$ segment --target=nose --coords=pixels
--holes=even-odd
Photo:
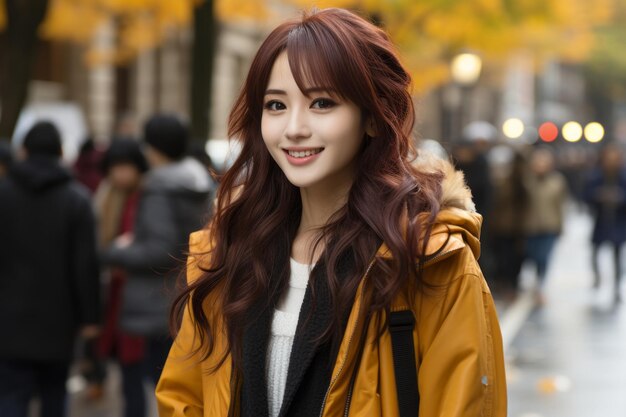
[[[288,116],[287,124],[285,130],[285,136],[290,140],[299,140],[307,138],[311,136],[311,132],[307,115],[306,110],[297,108],[295,109],[292,108]]]

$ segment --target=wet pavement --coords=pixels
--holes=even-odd
[[[612,304],[613,269],[608,249],[601,252],[600,267],[602,274],[602,284],[599,290],[593,290],[589,239],[592,221],[585,213],[569,210],[565,230],[556,248],[546,284],[546,304],[526,309],[527,316],[514,335],[509,335],[510,342],[506,349],[509,396],[509,417],[626,417],[626,306]],[[533,283],[533,271],[525,267],[522,283],[529,288]],[[503,321],[515,307],[503,312]]]
[[[80,376],[76,375],[69,380],[68,385],[70,393],[71,391],[68,417],[123,417],[123,405],[121,387],[121,375],[119,369],[114,363],[110,363],[107,372],[107,377],[101,398],[97,400],[88,399],[85,382]],[[156,408],[156,401],[154,395],[154,386],[149,383],[145,383],[147,413],[146,417],[159,417]]]

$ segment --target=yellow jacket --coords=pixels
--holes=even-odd
[[[488,287],[476,262],[479,252],[480,215],[467,209],[471,207],[460,174],[448,171],[444,186],[444,209],[440,212],[428,246],[428,253],[433,253],[445,243],[443,251],[425,265],[422,279],[439,287],[418,292],[410,306],[405,293],[400,293],[392,303],[391,311],[411,309],[416,317],[416,325],[413,332],[420,396],[420,417],[449,417],[506,416],[506,386],[501,336],[495,309]],[[190,316],[186,311],[181,329],[171,350],[157,388],[157,399],[161,417],[229,416],[231,370],[229,360],[213,374],[208,371],[225,345],[224,338],[216,334],[216,355],[203,361],[189,354],[198,344]],[[386,330],[378,341],[372,343],[378,331],[375,316],[367,327],[367,337],[353,389],[349,416],[396,417],[398,413],[390,334]],[[359,337],[364,329],[359,317],[365,276],[358,289],[335,364],[321,417],[338,417],[343,416],[350,379],[355,362]],[[191,235],[191,252],[200,251],[208,244],[205,231]],[[201,273],[194,260],[190,260],[188,279],[195,280]],[[376,256],[388,256],[384,244]]]

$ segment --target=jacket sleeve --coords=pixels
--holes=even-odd
[[[420,349],[421,362],[419,372],[420,416],[437,417],[506,417],[506,387],[502,341],[494,304],[481,272],[476,268],[477,272],[464,275],[453,280],[443,294],[424,298],[422,305],[422,319],[428,324],[420,325]]]
[[[199,346],[199,340],[195,333],[196,329],[190,311],[190,306],[186,305],[180,329],[171,348],[156,389],[156,393],[159,415],[163,417],[203,417],[203,383],[201,361],[200,354],[191,355]],[[187,281],[192,282],[199,278],[202,272],[198,266],[196,258],[192,255],[187,260]],[[190,249],[192,253],[198,250],[206,236],[203,232],[192,233],[190,240]]]
[[[177,265],[177,260],[182,255],[175,252],[183,246],[178,242],[179,236],[172,205],[165,193],[157,193],[151,192],[144,195],[137,216],[138,228],[133,242],[128,247],[120,247],[112,246],[102,254],[102,261],[106,264],[121,267],[131,271],[169,272],[169,270]]]
[[[172,346],[156,389],[156,393],[159,415],[163,417],[203,417],[203,393],[202,374],[200,362],[198,355],[190,355],[197,347],[196,342],[197,338],[194,338],[194,325],[189,313],[189,308],[186,309],[180,330]]]

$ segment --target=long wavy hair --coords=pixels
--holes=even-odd
[[[391,261],[376,259],[368,277],[368,313],[388,309],[393,298],[402,287],[420,280],[419,254],[424,253],[430,229],[439,210],[442,173],[421,172],[412,165],[415,154],[412,138],[414,110],[410,93],[410,76],[401,64],[392,42],[384,31],[351,12],[340,9],[326,9],[303,14],[300,19],[280,24],[263,42],[252,63],[246,80],[230,114],[229,136],[241,141],[242,149],[238,158],[222,178],[214,218],[208,226],[207,238],[212,240],[208,263],[201,277],[187,286],[176,299],[172,312],[172,323],[178,323],[185,309],[189,308],[205,359],[215,351],[215,334],[222,331],[226,335],[227,347],[214,369],[219,368],[230,354],[234,366],[241,367],[242,337],[246,314],[255,303],[267,299],[267,308],[288,285],[290,265],[274,265],[277,259],[288,259],[301,216],[300,190],[289,182],[266,148],[261,133],[261,122],[264,94],[274,62],[283,51],[287,51],[290,68],[299,87],[304,91],[307,86],[328,86],[335,94],[358,105],[364,118],[373,124],[374,137],[366,136],[358,157],[358,171],[345,205],[334,214],[319,232],[317,242],[325,242],[322,255],[333,318],[320,340],[340,342],[343,331],[341,318],[350,310],[357,288],[382,241],[392,254]],[[354,266],[346,278],[338,279],[339,258],[346,253],[352,257]],[[205,303],[209,296],[217,306],[208,310]]]

